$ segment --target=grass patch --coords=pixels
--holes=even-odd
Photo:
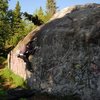
[[[0,100],[8,100],[6,99],[7,95],[7,90],[11,88],[22,87],[23,88],[27,88],[26,82],[23,80],[24,79],[19,76],[14,74],[11,70],[6,67],[1,69],[0,70]],[[21,100],[26,100],[24,99],[23,99]]]
[[[8,82],[9,82],[16,87],[21,86],[21,87],[25,87],[25,81],[23,80],[24,79],[19,76],[14,74],[11,70],[6,67],[0,70],[0,75],[2,78],[3,79]]]

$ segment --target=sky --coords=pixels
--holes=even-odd
[[[19,1],[21,6],[21,11],[23,12],[27,12],[31,14],[33,14],[36,10],[37,9],[41,8],[39,7],[41,6],[45,11],[46,4],[46,0],[10,0],[9,3],[9,9],[14,9],[17,1]],[[57,3],[58,10],[60,10],[64,8],[69,6],[81,4],[92,3],[99,3],[100,5],[100,0],[56,0],[56,5]]]

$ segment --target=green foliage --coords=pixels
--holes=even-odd
[[[10,32],[8,40],[7,38],[5,44],[5,48],[12,47],[10,46],[15,47],[19,40],[23,37],[23,33],[25,33],[25,26],[23,21],[21,17],[21,11],[20,13],[21,8],[19,3],[18,1],[15,8],[12,12],[12,10],[9,10],[7,14],[9,15],[7,15],[10,27]]]
[[[6,0],[0,0],[0,49],[4,48],[5,44],[5,42],[9,36],[8,32],[9,33],[10,32],[9,29],[10,28],[9,23],[7,19],[8,3],[8,1]]]
[[[11,70],[6,67],[7,68],[2,69],[2,71],[0,71],[0,75],[3,79],[7,80],[6,79],[10,81],[11,83],[15,85],[15,87],[21,86],[24,87],[25,85],[25,81],[19,76],[14,74]]]
[[[26,88],[25,81],[19,76],[14,74],[11,70],[6,67],[2,69],[0,69],[0,100],[6,100],[7,92],[6,93],[7,88],[11,88],[10,87],[6,87],[4,84],[8,83],[6,84],[10,83],[8,84],[14,87],[12,88],[17,87],[18,87],[18,86]]]
[[[49,13],[44,13],[44,12],[43,10],[41,6],[40,8],[35,11],[33,15],[33,16],[37,15],[39,19],[43,21],[45,23],[53,16]]]
[[[19,2],[17,2],[16,6],[13,12],[13,23],[12,30],[14,34],[21,34],[24,30],[24,26],[22,22],[21,13],[20,11],[21,9]]]
[[[30,32],[36,28],[37,26],[27,20],[25,20],[25,31],[23,35],[24,36],[25,36]]]
[[[11,47],[15,47],[19,41],[20,40],[21,40],[24,35],[20,34],[15,34],[15,35],[10,37],[6,42],[6,47],[13,46]]]
[[[38,8],[40,9],[37,9],[33,15],[33,16],[36,15],[40,18],[38,19],[41,19],[44,23],[45,21],[45,17],[42,7]]]
[[[16,87],[20,86],[25,88],[26,86],[25,85],[25,81],[20,77],[19,76],[14,74],[11,70],[6,67],[7,68],[1,69],[0,70],[0,100],[6,100],[7,93],[6,90],[6,86],[5,88],[4,84],[9,83],[9,85],[13,85],[13,88]]]
[[[5,15],[6,12],[8,8],[8,0],[0,0],[0,17]]]
[[[56,9],[57,9],[55,0],[47,0],[46,6],[47,10],[47,14],[50,14],[51,16],[54,15],[55,11],[56,13]]]

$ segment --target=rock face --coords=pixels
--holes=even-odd
[[[8,57],[9,67],[12,71],[24,78],[26,80],[27,80],[28,84],[31,88],[42,89],[51,94],[58,94],[58,92],[61,96],[71,94],[78,94],[80,95],[82,100],[100,100],[100,4],[89,4],[87,5],[77,6],[66,8],[54,15],[52,19],[46,24],[38,28],[32,32],[30,33],[21,41],[19,43],[14,50],[12,50]],[[27,69],[26,65],[27,65],[22,59],[17,57],[16,53],[22,46],[23,45],[25,46],[28,42],[32,41],[32,45],[34,45],[38,47],[34,54],[30,54],[29,59],[33,72],[31,72]],[[33,42],[34,37],[38,38],[34,41]]]

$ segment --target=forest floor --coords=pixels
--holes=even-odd
[[[7,78],[4,76],[3,75],[5,68],[1,68],[3,69],[0,69],[0,96],[1,96],[5,95],[7,90],[11,88],[14,88],[15,86],[12,82],[7,76]],[[7,73],[6,75],[8,75]]]
[[[7,90],[18,87],[18,86],[23,87],[25,87],[25,81],[20,77],[16,75],[9,69],[8,70],[7,64],[7,60],[6,62],[5,60],[6,64],[2,63],[4,64],[0,64],[0,95],[0,100],[4,100],[6,99],[1,99],[2,98],[6,96],[7,94]]]

